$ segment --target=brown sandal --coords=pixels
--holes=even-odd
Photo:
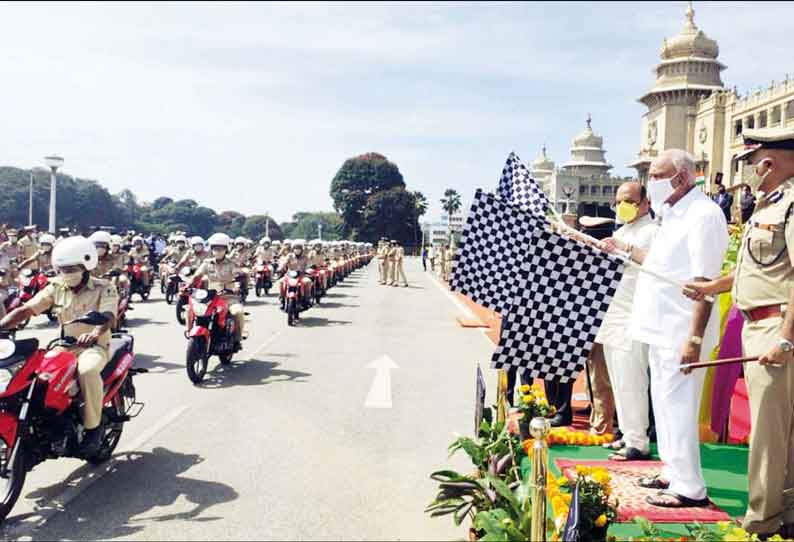
[[[685,508],[708,507],[711,501],[707,498],[699,500],[689,498],[667,490],[662,490],[656,495],[651,495],[646,497],[646,502],[654,506],[668,508]]]
[[[637,485],[644,488],[649,489],[654,489],[665,490],[669,488],[669,482],[661,478],[661,475],[657,475],[652,477],[642,477],[637,481]]]

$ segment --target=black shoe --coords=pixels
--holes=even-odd
[[[102,444],[102,438],[104,434],[104,429],[101,424],[96,428],[85,431],[81,445],[81,449],[84,457],[88,457],[88,458],[96,456],[99,452]]]
[[[550,423],[551,427],[561,427],[568,426],[572,424],[572,416],[565,416],[559,413],[550,419]]]

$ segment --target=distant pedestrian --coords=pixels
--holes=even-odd
[[[423,268],[426,273],[427,270],[427,263],[428,253],[427,248],[423,246],[421,252],[422,262]]]
[[[429,252],[429,257],[431,265],[431,272],[434,272],[436,268],[435,264],[436,256],[436,250],[435,245],[431,244]]]
[[[712,198],[713,201],[718,204],[724,215],[727,223],[731,221],[731,208],[733,204],[733,196],[728,193],[724,185],[720,184],[718,188],[718,192]]]
[[[747,223],[755,210],[756,203],[756,199],[752,192],[750,186],[745,185],[741,194],[740,202],[742,223]]]

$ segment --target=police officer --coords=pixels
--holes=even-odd
[[[379,280],[381,285],[386,285],[389,280],[389,264],[388,259],[390,247],[388,241],[384,239],[381,239],[377,255],[379,268]]]
[[[148,287],[150,282],[149,251],[141,236],[134,236],[132,239],[132,246],[129,252],[129,255],[135,263],[140,264],[141,268],[143,286]]]
[[[98,258],[94,243],[83,237],[78,236],[65,239],[55,246],[52,257],[53,265],[59,274],[40,292],[26,304],[10,313],[0,321],[0,329],[15,328],[19,323],[55,307],[61,326],[90,312],[99,312],[107,319],[105,323],[97,326],[85,324],[69,324],[65,330],[66,334],[77,338],[76,346],[68,348],[78,357],[78,378],[84,401],[82,412],[85,434],[82,442],[83,454],[87,457],[95,456],[101,447],[103,432],[101,425],[103,401],[103,387],[101,372],[108,361],[111,330],[115,320],[118,301],[116,290],[109,282],[91,276],[90,272],[96,267]]]
[[[5,253],[13,265],[20,261],[23,253],[20,245],[19,244],[19,234],[17,230],[13,228],[10,228],[6,230],[7,241],[0,244],[0,251],[6,252]]]
[[[206,249],[204,239],[199,236],[193,236],[190,240],[191,249],[185,252],[181,258],[177,263],[176,268],[178,270],[185,266],[195,269],[203,263],[210,255]]]
[[[229,256],[231,251],[232,241],[228,235],[221,233],[216,233],[209,237],[208,242],[212,256],[201,264],[193,275],[186,280],[186,284],[191,284],[196,277],[203,277],[207,279],[209,289],[214,289],[220,293],[224,290],[238,291],[237,275],[241,272],[239,268]],[[239,300],[239,296],[226,294],[225,298],[229,305],[229,312],[235,320],[235,352],[241,348],[241,340],[245,338],[244,329],[244,310]]]
[[[24,227],[21,231],[21,235],[18,243],[19,244],[21,252],[19,260],[27,260],[33,257],[38,252],[39,248],[38,244],[35,238],[35,234],[36,226],[32,225]]]
[[[397,240],[392,240],[392,244],[393,248],[390,252],[391,280],[391,286],[398,286],[398,282],[401,278],[404,287],[408,287],[407,280],[403,268],[404,250]]]
[[[55,241],[55,237],[50,234],[43,234],[39,240],[38,249],[29,257],[19,265],[20,269],[28,268],[42,272],[50,271],[51,265],[51,254]]]
[[[746,356],[759,356],[759,363],[747,363],[744,368],[748,390],[752,423],[748,464],[749,500],[743,527],[762,538],[779,532],[786,538],[794,536],[794,215],[794,127],[748,130],[744,132],[745,151],[737,156],[736,160],[746,160],[753,172],[746,182],[756,194],[757,202],[755,210],[745,228],[735,270],[729,274],[711,281],[694,284],[698,297],[731,291],[734,302],[744,315],[742,342]]]

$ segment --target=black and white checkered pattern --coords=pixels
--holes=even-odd
[[[457,291],[479,304],[505,315],[515,296],[522,264],[528,259],[527,253],[531,250],[532,232],[544,226],[534,215],[521,210],[489,193],[477,190],[462,234],[460,249],[456,256],[449,283],[451,291]]]
[[[532,250],[509,312],[503,318],[500,342],[492,358],[492,367],[498,369],[520,368],[521,372],[529,370],[531,377],[563,382],[574,381],[583,368],[605,314],[623,274],[623,263],[593,248],[553,233],[537,228],[532,233]]]
[[[516,205],[521,209],[545,220],[546,213],[550,207],[550,202],[545,194],[536,182],[532,179],[528,168],[520,159],[515,152],[511,152],[506,161],[496,192],[501,199]]]

